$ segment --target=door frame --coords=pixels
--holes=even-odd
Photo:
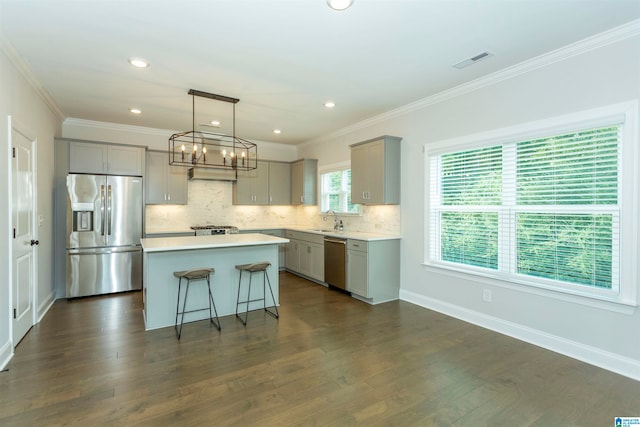
[[[8,169],[9,173],[8,180],[9,184],[8,189],[11,195],[8,198],[9,238],[8,242],[9,266],[8,270],[9,296],[7,304],[7,310],[9,317],[9,338],[11,342],[11,349],[13,353],[17,344],[13,335],[13,318],[12,314],[13,294],[13,244],[12,240],[13,214],[13,158],[12,154],[13,144],[13,132],[14,130],[22,135],[31,142],[32,186],[32,215],[31,219],[32,235],[33,239],[38,240],[37,179],[37,139],[34,132],[22,123],[10,115],[8,115],[8,138],[9,144]],[[33,254],[33,267],[32,275],[33,279],[31,293],[33,297],[32,306],[32,326],[36,325],[38,318],[38,276],[39,252],[36,247]]]

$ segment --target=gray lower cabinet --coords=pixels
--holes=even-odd
[[[291,163],[291,205],[317,205],[317,159],[302,159]]]
[[[347,245],[347,290],[351,292],[354,297],[369,303],[374,304],[399,299],[400,272],[400,239],[368,241],[349,239]]]
[[[69,173],[105,174],[116,175],[143,176],[144,172],[145,148],[143,147],[83,141],[69,141]]]
[[[290,230],[286,230],[285,235],[290,241],[286,246],[286,256],[285,263],[287,270],[315,280],[319,282],[324,282],[324,236],[319,234],[302,232]]]
[[[389,136],[383,136],[378,138],[351,145],[351,195],[352,203],[376,205],[385,204],[400,204],[400,190],[401,138]]]
[[[167,152],[162,151],[148,151],[146,155],[145,196],[146,204],[187,204],[188,194],[187,168],[183,167],[169,165]]]

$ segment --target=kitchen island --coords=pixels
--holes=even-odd
[[[271,262],[268,272],[276,301],[278,303],[279,286],[278,273],[278,244],[288,243],[288,239],[256,233],[249,234],[229,234],[209,236],[171,237],[141,239],[143,250],[143,290],[145,330],[174,326],[178,293],[178,279],[173,276],[173,272],[196,268],[211,267],[216,270],[211,277],[211,288],[219,317],[235,314],[238,285],[238,272],[234,265],[265,261]],[[194,282],[190,289],[186,309],[190,310],[207,307],[207,297],[206,282]],[[209,318],[208,310],[185,314],[185,323]],[[262,279],[257,276],[253,278],[259,286],[252,287],[252,299],[262,295]],[[248,309],[254,310],[262,307],[262,303],[254,302]],[[269,296],[266,305],[271,303]],[[242,289],[246,293],[246,285]]]

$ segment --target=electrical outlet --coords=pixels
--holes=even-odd
[[[365,222],[369,222],[369,214],[364,214],[363,217],[363,221]]]
[[[483,291],[482,298],[484,302],[491,302],[492,300],[492,291],[488,289],[484,289]]]
[[[164,210],[162,210],[161,213],[161,219],[166,220],[167,218],[167,212]]]

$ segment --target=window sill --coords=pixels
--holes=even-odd
[[[473,272],[448,266],[423,262],[422,264],[426,270],[432,272],[458,278],[515,291],[527,293],[596,308],[629,315],[633,315],[638,305],[636,301],[632,301],[577,292],[572,292],[568,290],[551,288],[541,285],[504,279],[490,274],[484,274],[480,272]]]

